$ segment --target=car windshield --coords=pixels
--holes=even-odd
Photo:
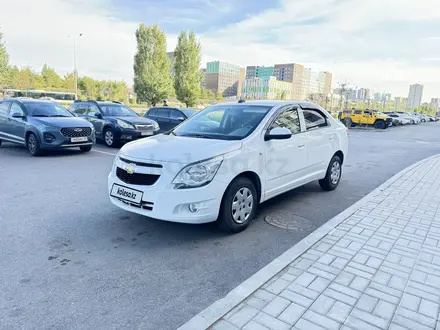
[[[109,116],[128,117],[136,117],[139,115],[138,114],[128,107],[118,104],[101,104],[100,107],[102,111],[104,116]]]
[[[192,109],[181,109],[181,110],[185,115],[185,116],[189,118],[190,117],[191,117],[199,111]]]
[[[227,104],[225,105],[218,105],[209,107],[195,115],[178,127],[172,132],[174,135],[199,138],[207,138],[225,140],[240,140],[251,134],[270,110],[273,106],[245,105],[242,104],[238,105]]]
[[[49,102],[26,102],[25,105],[28,111],[30,117],[73,117],[73,115],[65,108],[58,104]]]

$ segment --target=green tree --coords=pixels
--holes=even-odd
[[[69,73],[64,76],[63,87],[69,91],[72,92],[76,91],[75,90],[75,78],[74,73]]]
[[[200,94],[200,84],[202,80],[202,71],[200,70],[201,58],[201,47],[199,41],[197,41],[194,32],[187,33],[186,31],[182,31],[179,36],[177,45],[175,51],[174,72],[175,70],[174,81],[174,87],[177,99],[186,105],[187,107],[195,105]]]
[[[63,82],[62,78],[58,75],[54,69],[49,67],[46,63],[44,65],[41,72],[41,76],[43,80],[45,90],[46,89],[59,89],[63,87]]]
[[[161,101],[166,100],[172,88],[172,82],[170,70],[171,64],[167,55],[166,40],[166,34],[156,25],[149,27],[141,24],[136,32],[137,50],[134,60],[134,89],[139,102],[148,102],[154,106]]]
[[[215,97],[215,99],[221,101],[219,100],[223,100],[223,96],[222,93],[220,93],[218,92]]]
[[[9,62],[9,55],[6,49],[6,47],[3,40],[3,34],[0,30],[0,86],[4,85],[8,85],[10,81]]]

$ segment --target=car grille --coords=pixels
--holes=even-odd
[[[124,169],[117,167],[116,174],[117,177],[122,181],[128,184],[149,186],[154,184],[158,179],[160,175],[149,174],[135,173],[131,174],[127,173]]]
[[[147,163],[135,161],[129,160],[125,158],[121,157],[118,158],[123,162],[127,163],[128,164],[134,164],[138,166],[148,167],[155,168],[163,168],[163,165],[159,164]]]
[[[93,130],[89,127],[78,127],[76,128],[61,128],[61,132],[63,136],[71,138],[72,137],[86,137],[91,135],[92,131]]]
[[[144,131],[152,131],[154,130],[154,126],[152,124],[148,124],[146,125],[135,125],[135,127],[137,130]]]

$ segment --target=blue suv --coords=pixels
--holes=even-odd
[[[76,101],[71,105],[70,110],[74,114],[87,120],[94,125],[96,133],[96,137],[101,140],[109,147],[113,147],[117,145],[121,142],[125,142],[158,134],[160,129],[158,123],[153,120],[141,117],[134,111],[128,107],[118,102],[102,101],[92,101]]]
[[[39,156],[44,150],[53,149],[61,149],[79,147],[81,151],[86,152],[90,151],[95,141],[95,134],[93,126],[85,120],[74,116],[66,109],[55,102],[21,98],[16,98],[12,99],[5,99],[0,101],[0,146],[3,140],[6,141],[25,145],[32,156]]]

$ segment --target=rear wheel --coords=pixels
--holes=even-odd
[[[321,188],[325,191],[331,191],[335,189],[339,184],[341,178],[342,172],[342,162],[339,156],[334,156],[331,160],[328,166],[325,178],[321,180],[319,180],[319,184]]]
[[[240,232],[246,228],[254,217],[255,215],[258,201],[257,196],[257,192],[255,186],[251,180],[245,177],[239,177],[233,180],[227,189],[223,197],[220,209],[219,217],[217,221],[220,228],[224,231],[231,233],[236,233]]]
[[[38,156],[42,154],[39,142],[35,134],[34,133],[30,133],[27,139],[27,146],[29,153],[33,156]]]
[[[381,120],[379,120],[375,122],[375,128],[378,129],[385,129],[386,127],[385,122]]]
[[[90,152],[92,150],[92,146],[83,146],[79,147],[82,152]]]

